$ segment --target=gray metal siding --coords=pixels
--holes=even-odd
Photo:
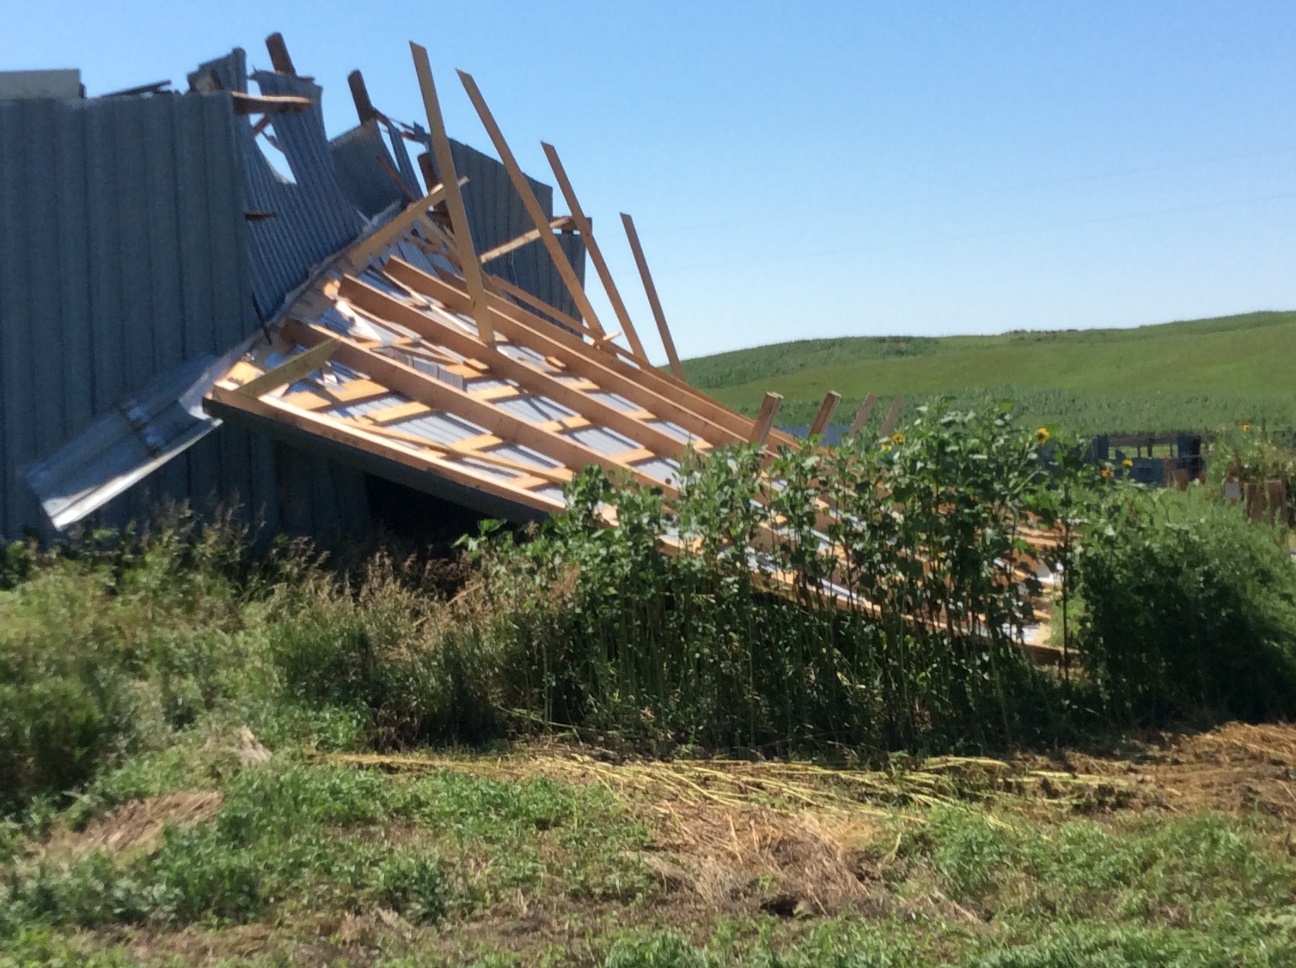
[[[338,179],[351,202],[365,216],[373,218],[392,205],[403,205],[411,198],[417,198],[424,193],[415,175],[404,141],[393,127],[386,125],[387,137],[385,141],[379,119],[371,120],[336,137],[329,144],[333,165]]]
[[[296,94],[314,101],[309,112],[276,116],[270,128],[294,175],[289,182],[268,162],[247,118],[235,116],[229,91],[247,89],[245,55],[239,49],[198,69],[220,80],[217,93],[61,101],[0,102],[0,537],[50,529],[21,473],[154,379],[203,353],[222,354],[270,317],[317,264],[350,243],[361,231],[374,200],[361,204],[330,149],[319,109],[320,87],[300,78],[259,72],[254,78],[265,94]],[[362,472],[306,454],[289,455],[262,436],[228,425],[96,512],[91,524],[114,527],[149,518],[166,501],[235,503],[273,532],[281,527],[308,534],[354,533],[368,523]],[[468,206],[478,249],[495,246],[533,227],[498,161],[458,144],[456,162],[470,179]],[[494,264],[493,270],[570,313],[571,302],[539,242]],[[387,127],[388,156],[408,187],[419,188],[400,134]],[[389,185],[392,199],[402,194],[381,165],[373,164],[363,189]],[[561,238],[579,272],[584,270],[579,238]],[[552,212],[552,189],[531,181],[546,212]],[[266,221],[246,222],[248,209],[277,213]]]
[[[174,368],[196,354],[221,352],[256,326],[250,296],[232,112],[228,94],[201,96],[0,103],[0,534],[9,536],[47,528],[35,498],[19,476],[27,466],[73,436],[157,374]],[[249,478],[257,450],[269,455],[269,445],[231,427],[102,510],[96,523],[115,526],[146,515],[160,499],[183,500],[202,491],[237,496],[250,508],[257,492],[273,490],[270,477],[258,484]]]

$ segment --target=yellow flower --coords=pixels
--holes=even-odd
[[[1111,479],[1114,475],[1113,469],[1109,466],[1104,466],[1100,472],[1100,476],[1104,479]]]
[[[891,442],[884,440],[880,446],[881,451],[889,451],[892,446]]]
[[[1129,458],[1122,459],[1122,466],[1126,468],[1131,468],[1133,465],[1133,460]]]
[[[1242,423],[1242,432],[1250,432],[1251,426],[1249,423]]]
[[[1045,443],[1049,440],[1051,435],[1049,429],[1046,427],[1041,427],[1036,430],[1035,437],[1037,443],[1041,444]]]
[[[897,432],[892,435],[892,441],[897,445],[903,444],[905,438],[904,437],[903,433]]]

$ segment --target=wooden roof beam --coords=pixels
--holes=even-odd
[[[477,259],[465,207],[455,171],[452,153],[438,99],[426,49],[412,42],[411,47],[428,122],[436,169],[440,175],[442,184],[447,186],[445,201],[449,212],[455,238],[463,264],[462,269],[472,303],[472,313],[484,343],[493,344],[494,336],[480,264]]]
[[[681,397],[672,385],[662,386],[660,393],[652,378],[661,376],[655,369],[639,369],[608,354],[599,353],[576,336],[501,299],[493,304],[497,329],[512,341],[562,362],[573,375],[587,376],[599,385],[680,426],[693,435],[713,445],[740,443],[747,439],[753,422],[736,414],[722,424],[692,409],[693,400]],[[440,301],[453,311],[465,311],[467,298],[458,288],[443,280],[429,275],[395,257],[388,262],[384,272],[393,280],[413,291]]]
[[[487,105],[473,78],[464,71],[458,71],[458,75],[492,142],[509,177],[545,247],[581,316],[596,335],[603,335],[602,327],[584,289],[563,249],[548,227],[548,219]]]
[[[606,262],[594,236],[591,222],[584,213],[568,176],[556,150],[553,145],[542,142],[542,147],[593,265],[605,290],[614,312],[635,356],[644,363],[648,364],[647,356]]]
[[[600,353],[580,338],[517,306],[501,298],[492,302],[501,331],[511,339],[546,355],[562,360],[573,372],[582,375],[613,374],[594,377],[598,383],[680,425],[693,434],[713,444],[736,443],[748,440],[753,426],[753,420],[732,411],[693,388],[672,380],[653,367],[637,367],[611,354]],[[394,281],[415,292],[437,299],[455,311],[467,311],[467,298],[460,286],[428,274],[398,258],[391,258],[383,271]]]
[[[825,397],[817,414],[809,429],[809,437],[817,437],[823,433],[837,405],[840,401],[841,395],[835,392],[829,392]]]
[[[627,236],[668,360],[672,372],[678,380],[683,381],[684,377],[681,364],[661,305],[659,297],[640,242],[633,220],[630,215],[622,212],[621,216]]]
[[[876,402],[875,394],[869,393],[858,409],[849,431],[849,435],[857,435],[863,428],[867,422]]]
[[[283,36],[280,32],[275,32],[266,37],[265,43],[275,72],[292,76],[297,76],[293,63],[286,46]]]

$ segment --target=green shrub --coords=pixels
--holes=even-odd
[[[971,414],[927,413],[881,444],[861,440],[824,454],[813,443],[783,452],[765,474],[755,448],[724,449],[686,463],[669,507],[660,490],[612,481],[590,468],[567,488],[568,509],[526,543],[490,542],[483,554],[486,593],[501,621],[490,632],[505,703],[551,722],[580,725],[654,743],[757,747],[773,753],[847,746],[865,750],[978,748],[1059,735],[1066,686],[1041,676],[1020,646],[1021,630],[1033,621],[1027,591],[1038,591],[1033,578],[1019,579],[1011,569],[1026,527],[1056,512],[1034,434],[1017,428],[1005,413]],[[842,609],[825,590],[831,581],[853,606]],[[679,547],[668,554],[658,543],[660,535],[673,535]],[[616,509],[617,528],[602,525],[607,506]],[[841,511],[829,521],[819,510],[826,500]]]
[[[89,780],[100,766],[131,750],[154,746],[247,683],[234,681],[246,665],[241,636],[243,597],[237,581],[243,534],[219,526],[199,531],[180,521],[138,541],[125,538],[111,546],[101,535],[43,556],[27,549],[33,561],[23,581],[0,595],[0,810],[12,810],[34,795],[67,792]]]
[[[1237,509],[1210,502],[1193,492],[1144,494],[1122,487],[1084,537],[1078,563],[1084,608],[1078,642],[1085,665],[1102,694],[1104,707],[1127,722],[1162,724],[1178,720],[1257,719],[1287,717],[1296,712],[1296,571],[1281,534],[1246,520]]]

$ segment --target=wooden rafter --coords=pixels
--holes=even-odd
[[[543,149],[587,251],[608,297],[609,301],[635,356],[644,363],[648,363],[647,356],[602,253],[594,236],[592,226],[581,206],[568,176],[555,148],[550,144],[542,142]]]
[[[665,350],[672,373],[680,382],[684,380],[683,370],[662,308],[655,284],[648,266],[636,228],[630,215],[622,212],[621,216],[630,246]]]
[[[478,88],[473,78],[465,72],[459,70],[458,75],[501,160],[512,183],[535,227],[580,314],[597,335],[603,335],[602,327],[583,287],[567,256],[552,233],[547,231],[548,219]]]
[[[494,336],[489,314],[486,309],[486,294],[479,262],[476,257],[465,207],[456,174],[450,143],[446,132],[426,49],[411,42],[411,48],[427,117],[436,166],[446,193],[445,199],[461,258],[463,275],[472,301],[473,313],[483,340],[488,343],[493,342]]]

